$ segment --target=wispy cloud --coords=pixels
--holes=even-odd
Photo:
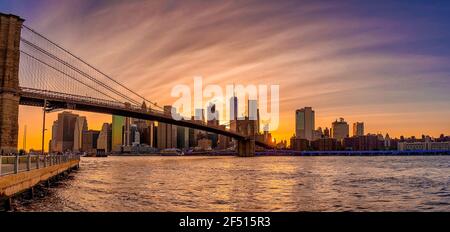
[[[365,121],[369,128],[397,135],[406,134],[450,132],[450,111],[441,105],[450,102],[450,74],[449,57],[444,53],[433,53],[435,47],[450,40],[447,34],[436,29],[442,24],[431,17],[411,18],[409,14],[402,12],[405,18],[401,20],[380,13],[384,6],[371,3],[372,12],[358,6],[359,1],[351,3],[307,1],[73,1],[44,1],[36,12],[30,9],[27,24],[40,31],[142,94],[162,104],[169,104],[174,101],[169,94],[172,87],[179,83],[191,83],[194,76],[203,76],[207,82],[224,85],[232,83],[281,84],[281,115],[284,120],[277,135],[286,137],[293,133],[294,109],[310,105],[316,109],[318,126],[330,126],[330,118],[343,116],[351,120]],[[392,6],[401,12],[408,6]],[[388,120],[396,122],[394,129]],[[428,114],[423,114],[423,108],[428,110]],[[431,11],[439,7],[425,9]]]

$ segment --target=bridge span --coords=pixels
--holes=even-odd
[[[239,140],[252,139],[251,136],[247,136],[240,133],[229,130],[224,130],[221,126],[206,125],[194,120],[174,120],[170,113],[149,109],[144,109],[124,103],[119,103],[112,101],[107,101],[102,99],[92,98],[88,98],[84,96],[74,95],[35,89],[25,88],[21,88],[20,104],[30,106],[42,107],[46,106],[47,110],[56,109],[67,109],[99,113],[116,115],[134,118],[161,122],[184,127],[192,128],[218,134],[230,137]],[[266,148],[272,148],[272,147],[260,141],[255,140],[256,145]]]
[[[255,139],[256,130],[254,121],[244,120],[238,120],[236,132],[226,129],[191,120],[177,120],[173,119],[170,112],[165,112],[155,103],[149,100],[120,83],[60,46],[27,26],[23,25],[24,20],[17,16],[0,13],[0,148],[3,153],[17,152],[18,134],[18,109],[19,105],[42,107],[47,111],[55,109],[67,109],[123,116],[154,121],[201,130],[234,138],[238,141],[237,152],[240,157],[255,156],[255,145],[271,149],[271,145]],[[141,107],[147,104],[154,107]]]

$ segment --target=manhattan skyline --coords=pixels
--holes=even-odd
[[[224,3],[220,2],[209,3],[194,1],[171,3],[133,1],[127,4],[116,1],[8,1],[1,0],[0,5],[1,12],[20,14],[27,19],[26,24],[47,35],[136,91],[157,102],[160,106],[171,104],[175,99],[168,94],[173,85],[178,83],[191,84],[193,76],[203,76],[206,82],[222,85],[234,83],[247,84],[280,84],[280,128],[272,133],[277,140],[289,138],[294,132],[294,113],[296,109],[311,105],[316,111],[316,127],[329,127],[336,118],[343,117],[350,123],[364,121],[366,125],[365,131],[373,133],[388,133],[393,137],[427,134],[436,137],[450,132],[449,85],[450,33],[442,28],[449,22],[449,16],[444,14],[450,4],[436,1],[425,4],[402,2],[361,3],[355,2],[342,3],[305,1],[252,4],[245,2]],[[19,145],[22,140],[23,127],[27,125],[28,147],[40,148],[41,133],[42,111],[36,108],[20,107],[19,129]],[[88,113],[75,112],[88,117],[90,129],[100,129],[104,122],[110,122],[112,116]],[[47,114],[47,125],[51,125],[57,114]],[[51,136],[47,130],[46,140]]]

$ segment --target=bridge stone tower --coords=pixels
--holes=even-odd
[[[0,13],[0,151],[3,153],[17,152],[18,136],[18,120],[19,102],[20,98],[19,93],[19,80],[18,76],[19,70],[19,60],[20,52],[19,48],[21,29],[24,20],[17,16],[13,15],[8,15]]]
[[[247,117],[244,118],[246,119],[241,120],[237,120],[237,132],[243,134],[247,136],[248,137],[242,140],[238,140],[237,152],[239,157],[251,157],[255,155],[255,142],[256,126],[256,122],[255,120],[251,120]]]

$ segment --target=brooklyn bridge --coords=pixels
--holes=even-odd
[[[47,112],[57,109],[66,109],[115,115],[154,121],[201,130],[234,138],[237,142],[237,154],[242,157],[253,156],[255,152],[255,146],[270,148],[270,145],[255,139],[256,130],[254,124],[249,120],[238,120],[236,129],[232,130],[192,120],[174,120],[170,112],[166,112],[153,101],[130,89],[56,43],[24,24],[24,20],[16,15],[0,14],[0,148],[3,153],[16,153],[18,142],[18,123],[19,105],[41,107]]]

